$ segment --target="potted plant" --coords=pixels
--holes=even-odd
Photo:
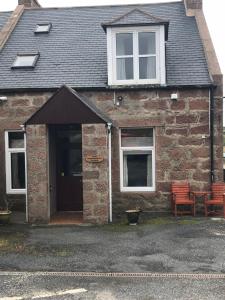
[[[8,224],[10,221],[11,214],[12,212],[9,208],[9,203],[6,197],[3,198],[4,202],[4,206],[2,207],[0,207],[0,224]]]
[[[137,225],[138,223],[139,217],[141,210],[140,208],[136,207],[135,209],[127,210],[126,212],[129,225]]]

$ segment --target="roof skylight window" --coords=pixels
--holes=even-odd
[[[17,54],[17,56],[12,66],[12,68],[34,68],[40,55],[39,53],[34,53],[36,54]]]
[[[51,29],[52,25],[51,23],[44,23],[42,24],[37,24],[37,25],[34,32],[36,33],[34,34],[43,33],[49,33]]]

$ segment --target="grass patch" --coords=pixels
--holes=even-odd
[[[0,252],[20,252],[24,250],[25,244],[26,235],[25,233],[17,232],[3,232],[5,233],[0,233]]]
[[[157,217],[155,218],[151,218],[144,220],[143,220],[141,224],[146,225],[164,225],[173,224],[177,223],[176,219],[169,217]]]
[[[53,247],[54,246],[49,247],[45,245],[26,245],[24,249],[24,254],[39,257],[47,256],[60,257],[68,257],[72,255],[73,253],[71,249],[66,248],[66,246],[57,246],[57,245]]]
[[[136,228],[149,225],[160,226],[173,224],[176,225],[192,225],[201,223],[204,220],[197,218],[189,218],[181,217],[177,218],[168,216],[170,217],[150,217],[145,219],[141,219],[139,225],[136,226],[138,227],[133,226],[129,226],[126,219],[125,219],[119,223],[109,224],[101,226],[99,227],[107,231],[124,232],[134,231],[135,229]]]
[[[198,224],[202,222],[202,220],[198,219],[182,219],[184,220],[180,220],[176,223],[183,225],[193,225],[191,224],[195,225],[193,224]]]
[[[100,228],[107,231],[118,232],[128,232],[133,230],[135,226],[129,226],[127,222],[128,221],[125,221],[123,222],[111,224],[102,225]]]
[[[51,247],[47,245],[31,244],[26,243],[27,234],[26,234],[22,232],[0,232],[0,254],[9,253],[16,253],[26,255],[38,256],[40,257],[45,256],[64,257],[68,257],[72,255],[73,253],[72,249],[69,249],[65,246],[51,246]]]

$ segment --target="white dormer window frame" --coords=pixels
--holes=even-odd
[[[165,85],[166,83],[165,51],[165,30],[164,25],[159,25],[157,26],[150,26],[128,27],[119,27],[114,28],[110,27],[107,28],[107,41],[108,63],[108,85],[138,85],[142,84],[159,85]],[[155,78],[143,79],[139,79],[139,59],[142,57],[152,57],[152,56],[156,57],[156,74]],[[117,55],[116,44],[116,38],[118,33],[128,33],[132,34],[133,44],[133,53],[129,55]],[[138,34],[144,32],[155,33],[155,53],[151,54],[139,54],[139,43]],[[133,59],[133,79],[124,79],[122,80],[117,78],[117,60],[122,58],[129,58]]]

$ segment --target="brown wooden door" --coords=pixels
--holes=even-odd
[[[83,200],[82,177],[82,141],[81,126],[76,126],[68,125],[63,127],[58,127],[56,131],[56,147],[57,173],[57,211],[83,211]]]

